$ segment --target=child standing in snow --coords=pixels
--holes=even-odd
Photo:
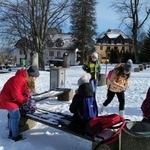
[[[94,95],[96,95],[96,91],[99,79],[100,71],[101,67],[100,66],[100,62],[98,60],[98,54],[97,52],[93,52],[88,61],[84,64],[82,68],[83,68],[84,71],[91,74],[90,84],[92,85],[92,90],[93,88]]]
[[[11,77],[5,84],[0,94],[0,109],[6,109],[8,112],[10,117],[9,122],[9,138],[10,138],[15,141],[19,141],[19,140],[23,139],[23,137],[20,133],[19,135],[19,128],[20,114],[19,107],[23,104],[27,102],[30,98],[30,92],[34,93],[35,91],[35,81],[36,79],[39,75],[39,71],[36,66],[30,66],[28,70],[23,69],[16,72],[15,76]]]
[[[132,64],[132,60],[130,59],[124,64],[122,64],[122,63],[116,66],[113,71],[109,80],[108,86],[107,97],[107,98],[103,104],[102,109],[101,107],[101,112],[103,112],[104,111],[106,106],[112,101],[116,93],[119,103],[119,113],[122,117],[124,114],[125,98],[125,91],[129,84],[130,72],[131,72]]]

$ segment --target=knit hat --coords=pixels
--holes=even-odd
[[[98,58],[98,53],[97,52],[93,52],[91,56],[92,57],[96,58],[97,60]]]
[[[91,74],[87,73],[88,74],[84,74],[78,81],[78,86],[80,86],[85,83],[89,83],[89,82],[91,78]]]
[[[39,77],[40,73],[39,75],[39,71],[37,67],[38,66],[30,66],[27,71],[29,75],[35,77]]]
[[[133,62],[132,61],[130,58],[123,66],[123,70],[127,71],[125,72],[130,72],[132,67]]]

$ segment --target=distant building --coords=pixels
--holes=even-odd
[[[49,35],[52,37],[50,39],[52,40],[47,43],[47,48],[46,52],[47,52],[46,56],[47,64],[49,60],[53,60],[52,61],[60,59],[61,61],[63,58],[64,53],[69,53],[70,57],[70,65],[76,65],[77,63],[77,53],[76,49],[73,48],[73,46],[71,34],[67,33],[63,33],[59,32],[61,33],[57,33],[53,35]]]
[[[62,33],[61,29],[56,31],[56,29],[54,30],[50,29],[48,30],[50,38],[49,36],[49,39],[51,39],[47,42],[46,51],[44,55],[44,59],[45,65],[49,65],[50,62],[58,61],[58,63],[62,61],[64,53],[68,53],[70,57],[70,65],[74,65],[78,64],[77,59],[77,50],[73,48],[73,46],[71,34],[67,33]],[[17,53],[17,64],[23,65],[23,60],[25,57],[24,53],[23,55],[23,50],[19,50],[18,48]],[[30,66],[30,55],[28,51],[27,58],[28,63]]]
[[[110,50],[115,49],[113,50],[123,51],[127,51],[131,52],[133,47],[132,42],[132,41],[131,37],[123,33],[121,30],[117,29],[109,29],[105,32],[104,32],[97,37],[96,42],[96,51],[101,54],[101,62],[106,62],[107,59],[108,61],[108,56],[110,52]]]

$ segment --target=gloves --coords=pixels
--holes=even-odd
[[[27,103],[25,103],[20,107],[20,111],[22,115],[25,115],[26,113],[33,114],[36,110],[37,109],[35,101],[30,99]]]

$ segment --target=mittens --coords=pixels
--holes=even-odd
[[[31,99],[26,103],[25,103],[20,107],[20,111],[22,115],[25,115],[27,113],[33,114],[36,110],[37,109],[36,105],[35,100]]]

